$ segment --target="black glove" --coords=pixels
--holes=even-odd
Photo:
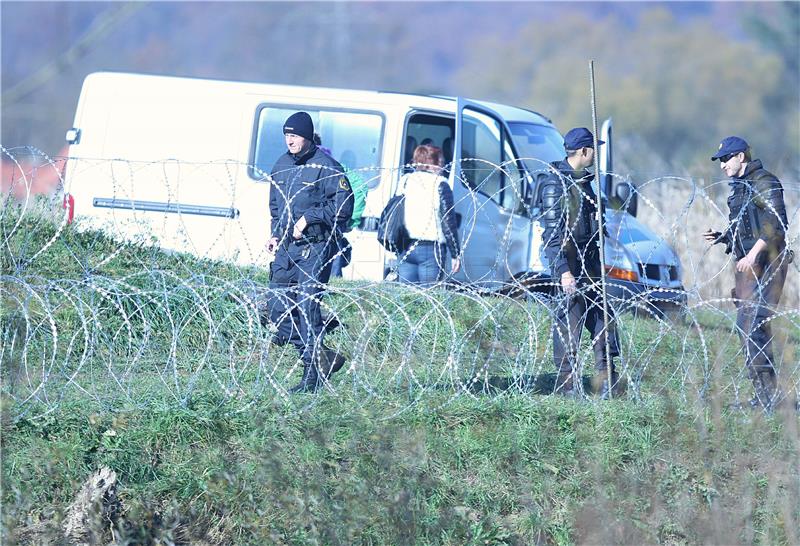
[[[706,234],[709,235],[714,239],[709,243],[713,245],[720,244],[726,244],[725,254],[730,254],[732,250],[732,243],[729,236],[728,232],[714,231]]]

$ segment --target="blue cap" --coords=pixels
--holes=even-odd
[[[721,141],[718,152],[711,158],[712,161],[716,160],[727,155],[743,152],[749,149],[748,143],[742,138],[735,136],[729,136]]]
[[[574,128],[567,132],[564,137],[564,141],[565,149],[569,151],[578,150],[585,147],[590,147],[591,149],[594,145],[592,132],[583,126],[578,128]],[[597,141],[598,146],[604,144],[605,142],[601,140]]]

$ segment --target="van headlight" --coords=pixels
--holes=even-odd
[[[607,237],[605,239],[605,266],[606,274],[609,278],[619,280],[634,282],[638,282],[639,278],[638,269],[635,262],[623,245],[614,239]]]

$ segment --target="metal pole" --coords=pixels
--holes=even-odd
[[[601,289],[603,309],[604,326],[603,330],[605,342],[606,370],[609,389],[608,394],[609,398],[613,398],[612,389],[612,375],[611,371],[612,365],[609,340],[609,321],[608,312],[604,241],[604,210],[602,199],[599,168],[598,131],[594,71],[594,61],[590,59],[589,68],[591,104],[593,131],[594,160],[595,182],[595,196],[597,200],[597,221],[599,233],[599,245],[601,280]]]

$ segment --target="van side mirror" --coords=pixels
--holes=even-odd
[[[624,181],[617,184],[614,189],[614,197],[622,204],[621,208],[630,214],[635,217],[637,213],[638,205],[638,195],[634,186],[629,181]]]

